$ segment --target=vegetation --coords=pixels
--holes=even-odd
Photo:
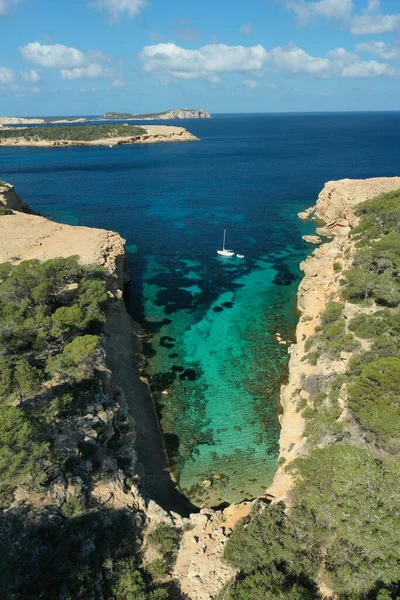
[[[98,479],[106,479],[114,461],[118,466],[124,435],[131,435],[130,422],[126,413],[104,393],[105,371],[100,350],[103,325],[111,300],[107,290],[105,271],[101,268],[80,266],[76,257],[49,260],[43,263],[33,260],[14,265],[9,263],[0,265],[0,509],[0,596],[6,600],[25,600],[33,598],[90,600],[101,597],[123,600],[162,600],[170,597],[168,591],[153,581],[151,574],[140,568],[141,539],[135,524],[135,513],[105,509],[95,502],[89,492]],[[32,501],[33,506],[10,508],[17,485],[20,494]],[[114,434],[110,440],[108,421],[98,418],[96,414],[111,415]],[[84,440],[89,428],[92,442]],[[127,477],[132,475],[128,465]]]
[[[106,138],[123,137],[132,137],[146,134],[146,129],[137,126],[125,125],[103,125],[63,125],[39,126],[24,128],[12,128],[0,130],[0,140],[5,139],[18,138],[30,141],[58,141],[62,140],[79,142],[82,141],[94,141]]]
[[[400,591],[398,531],[400,524],[400,331],[400,192],[393,192],[368,201],[357,208],[361,224],[352,232],[357,243],[352,267],[342,274],[343,299],[368,307],[368,311],[360,313],[349,322],[343,317],[343,304],[329,301],[314,336],[305,342],[309,361],[316,365],[321,356],[336,361],[343,350],[353,353],[346,373],[311,375],[304,380],[303,387],[308,393],[308,402],[298,400],[298,407],[306,420],[305,434],[309,453],[288,466],[295,481],[291,494],[289,512],[279,505],[259,506],[248,520],[235,529],[226,547],[225,559],[239,570],[239,574],[220,596],[227,600],[251,600],[261,598],[319,598],[315,584],[317,572],[340,600],[399,600]],[[347,390],[348,414],[343,418],[339,397],[341,390]]]
[[[0,216],[9,215],[13,214],[13,211],[9,208],[5,206],[0,204]]]

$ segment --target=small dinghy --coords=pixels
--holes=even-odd
[[[236,254],[236,257],[241,259],[245,258],[243,254]]]

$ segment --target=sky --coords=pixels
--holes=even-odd
[[[172,108],[201,108],[214,113],[288,112],[398,110],[400,97],[400,0],[173,0],[0,0],[0,116],[19,116],[98,115],[108,111],[140,113],[166,110]]]

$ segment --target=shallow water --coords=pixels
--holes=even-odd
[[[274,474],[277,463],[279,430],[277,419],[279,385],[287,370],[287,348],[277,342],[274,334],[279,331],[285,340],[292,338],[296,322],[295,297],[300,274],[299,264],[311,249],[302,240],[300,235],[312,232],[312,225],[298,221],[296,213],[313,203],[326,180],[348,177],[367,177],[400,174],[400,159],[397,152],[400,124],[399,113],[368,114],[270,115],[221,116],[211,120],[181,123],[202,139],[197,143],[105,148],[0,148],[1,178],[14,183],[20,194],[33,208],[56,220],[117,230],[126,238],[133,279],[128,306],[147,331],[148,373],[159,408],[174,471],[179,475],[180,485],[198,504],[240,500],[262,493]],[[218,257],[216,251],[224,228],[228,229],[229,242],[245,259]]]

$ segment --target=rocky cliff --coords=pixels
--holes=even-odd
[[[16,192],[13,186],[5,182],[0,181],[0,205],[10,209],[24,213],[31,214],[35,214],[28,205],[24,203]]]
[[[316,231],[321,235],[331,237],[331,241],[318,247],[308,259],[301,263],[301,269],[305,275],[299,286],[297,305],[301,313],[296,332],[296,343],[290,347],[289,378],[287,385],[283,386],[281,393],[282,414],[280,418],[281,429],[280,442],[280,466],[268,492],[277,499],[285,499],[293,483],[291,475],[286,470],[288,464],[308,451],[307,439],[304,435],[305,423],[300,407],[308,404],[310,397],[304,386],[305,379],[311,375],[328,378],[334,373],[345,373],[350,355],[342,353],[339,361],[320,360],[315,366],[305,360],[307,353],[305,346],[307,340],[313,335],[328,301],[339,299],[340,290],[338,266],[343,271],[351,265],[354,244],[348,234],[358,221],[353,209],[358,204],[381,193],[400,189],[400,177],[359,180],[345,179],[326,183],[318,198],[316,205],[299,214],[300,218],[314,218],[319,226]],[[344,317],[351,318],[357,310],[356,306],[345,302]],[[346,418],[346,395],[342,392],[340,400],[343,411],[340,418]]]

